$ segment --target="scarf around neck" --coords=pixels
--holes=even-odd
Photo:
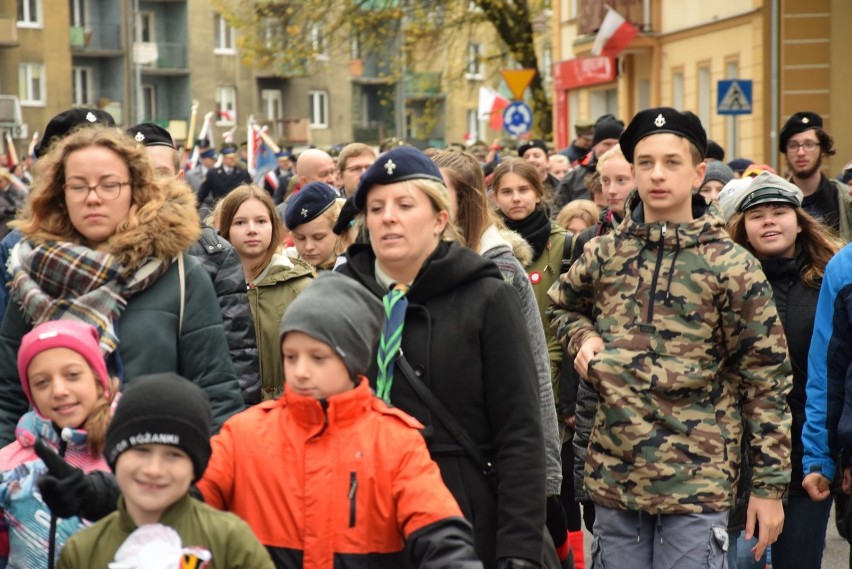
[[[503,218],[506,225],[509,229],[518,233],[528,242],[533,249],[533,259],[537,259],[545,249],[549,240],[551,231],[551,223],[545,212],[537,208],[528,217],[523,220],[517,221],[512,220],[504,216]]]
[[[128,270],[119,264],[113,255],[93,250],[85,246],[68,242],[47,242],[38,246],[24,239],[12,250],[8,264],[11,295],[34,326],[44,322],[63,319],[83,321],[96,327],[99,333],[101,350],[106,355],[112,353],[120,343],[115,331],[115,325],[122,313],[129,298],[147,289],[168,270],[169,264],[155,258],[150,258],[135,270]]]

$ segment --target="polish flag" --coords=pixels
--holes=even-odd
[[[489,119],[489,125],[492,130],[500,131],[503,127],[503,112],[509,104],[508,100],[497,93],[497,91],[489,87],[480,87],[478,109],[478,117],[481,119]]]
[[[617,12],[609,6],[606,6],[607,12],[596,35],[591,51],[591,55],[598,56],[617,57],[627,46],[630,42],[638,33],[638,29],[629,22]]]

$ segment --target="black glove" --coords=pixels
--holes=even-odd
[[[502,558],[497,561],[497,569],[541,569],[541,565],[532,562],[525,559],[515,558]]]
[[[34,448],[36,453],[46,465],[48,471],[38,479],[37,484],[44,502],[57,517],[64,518],[78,516],[91,521],[96,521],[115,510],[119,491],[113,477],[108,473],[98,471],[86,474],[80,469],[69,465],[54,451],[40,440],[37,440]]]

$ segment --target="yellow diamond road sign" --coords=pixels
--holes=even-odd
[[[536,73],[536,69],[514,69],[512,70],[501,70],[500,72],[503,78],[513,95],[515,100],[522,100],[524,92],[529,85]]]

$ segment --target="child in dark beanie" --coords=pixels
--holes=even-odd
[[[122,492],[117,510],[93,526],[73,536],[62,553],[58,567],[66,569],[96,567],[127,568],[140,566],[140,561],[162,560],[165,566],[201,567],[231,568],[244,567],[272,567],[269,556],[244,522],[232,514],[218,511],[190,497],[188,488],[205,472],[211,451],[208,435],[211,422],[210,405],[203,390],[173,372],[139,377],[129,386],[119,403],[107,433],[104,454]]]
[[[312,567],[329,569],[370,558],[371,566],[474,569],[483,567],[474,554],[471,527],[442,481],[437,465],[430,458],[416,420],[375,397],[362,373],[368,369],[383,319],[381,303],[356,281],[336,273],[324,273],[305,289],[284,314],[280,331],[286,391],[278,400],[265,402],[229,420],[212,442],[213,451],[209,467],[198,486],[208,504],[234,512],[248,522],[279,567]]]

